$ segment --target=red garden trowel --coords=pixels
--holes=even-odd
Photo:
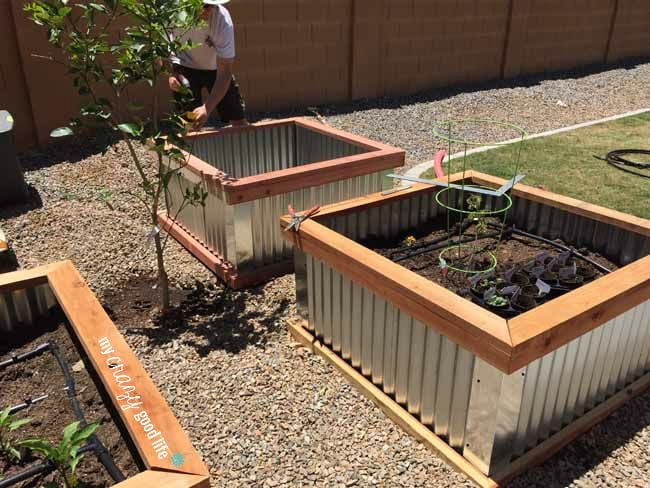
[[[311,208],[299,216],[296,213],[294,208],[292,204],[288,204],[288,210],[291,216],[292,221],[289,225],[285,230],[287,231],[292,230],[295,232],[299,232],[300,226],[303,221],[318,213],[320,209],[320,205],[316,205]]]

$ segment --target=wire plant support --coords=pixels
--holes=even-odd
[[[513,203],[510,195],[514,186],[525,177],[519,174],[523,144],[527,136],[526,130],[511,123],[482,119],[449,119],[434,126],[433,135],[447,144],[448,155],[457,154],[456,158],[449,155],[443,163],[446,167],[447,181],[443,188],[435,196],[436,202],[446,210],[447,244],[438,256],[442,272],[451,271],[473,275],[490,272],[498,266],[497,258],[499,246],[502,240],[509,211]],[[501,188],[494,190],[489,188],[467,183],[469,148],[482,146],[501,146],[510,148],[511,154],[502,164],[511,171],[504,171],[511,177]],[[511,144],[488,141],[474,134],[491,133],[497,128],[509,130],[515,134],[518,142]],[[452,226],[459,222],[468,222],[474,229],[473,238],[463,237],[463,225],[456,227],[458,231],[456,239],[452,238]],[[487,238],[496,238],[495,250],[480,246],[479,241]],[[493,224],[497,221],[500,229],[496,237],[493,232],[488,232],[488,218]],[[462,178],[459,183],[452,184],[450,176],[454,173],[462,173]]]

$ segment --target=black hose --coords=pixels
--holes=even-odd
[[[400,254],[411,251],[414,251],[421,248],[430,246],[449,239],[453,235],[459,232],[458,228],[460,224],[460,233],[463,233],[473,222],[466,220],[461,224],[457,223],[453,225],[453,229],[450,232],[429,241],[418,243],[411,246],[404,246],[394,250],[391,253],[391,257],[396,254]]]
[[[632,149],[627,149],[623,150],[616,150],[608,153],[605,158],[598,156],[593,156],[599,159],[605,161],[616,168],[631,174],[647,178],[650,178],[650,173],[646,172],[642,172],[643,170],[650,171],[650,163],[643,163],[632,161],[623,157],[623,155],[632,154],[650,156],[650,150]],[[637,171],[630,168],[634,168],[642,171]]]
[[[36,465],[30,467],[25,470],[0,480],[0,488],[7,488],[38,475],[44,475],[48,474],[56,469],[54,464],[51,460],[47,459],[45,461]],[[91,442],[82,447],[78,451],[79,454],[84,454],[95,449],[97,447]]]
[[[512,233],[524,236],[544,243],[555,247],[564,251],[570,251],[572,255],[589,263],[603,273],[608,274],[612,272],[611,270],[589,258],[583,255],[574,249],[570,247],[558,243],[534,234],[529,233],[521,230],[513,226],[511,230]]]
[[[0,362],[0,369],[4,369],[9,366],[23,362],[38,356],[50,350],[51,343],[47,342],[38,346],[34,349],[25,353],[13,356],[8,359],[4,361]]]
[[[66,361],[62,356],[57,346],[51,342],[51,351],[58,363],[64,376],[67,395],[72,406],[77,420],[81,422],[81,427],[85,427],[87,423],[82,409],[76,396],[76,392],[75,383]],[[118,482],[126,480],[124,475],[115,464],[108,451],[94,433],[89,439],[95,446],[94,450],[98,458],[114,481]]]
[[[450,242],[448,241],[440,243],[435,244],[418,250],[406,256],[401,257],[393,260],[395,262],[400,262],[418,255],[437,250],[445,247],[452,246],[472,242],[483,239],[490,238],[498,236],[501,232],[493,232],[484,234],[479,237],[474,236],[464,237]]]
[[[12,415],[18,412],[28,408],[48,398],[50,396],[45,394],[38,397],[25,399],[23,403],[10,407],[9,414]]]

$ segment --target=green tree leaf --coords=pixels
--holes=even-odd
[[[119,124],[118,127],[119,130],[130,135],[134,137],[139,137],[141,133],[141,128],[137,125],[133,123],[125,123],[123,124]]]

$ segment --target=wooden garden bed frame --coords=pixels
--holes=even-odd
[[[650,256],[644,257],[594,281],[509,320],[502,318],[319,223],[321,220],[411,197],[416,193],[431,191],[431,185],[416,184],[408,188],[389,195],[375,194],[324,207],[317,216],[302,223],[299,233],[284,231],[283,236],[301,250],[326,263],[355,282],[390,301],[403,310],[503,372],[510,374],[605,323],[624,312],[650,299]],[[624,389],[517,459],[504,470],[490,477],[483,474],[464,457],[422,424],[411,414],[309,332],[302,320],[288,326],[294,339],[326,359],[402,428],[422,441],[481,487],[504,486],[507,482],[533,465],[541,463],[579,435],[587,431],[625,402],[650,388],[650,373],[646,374]],[[513,195],[606,223],[650,237],[650,221],[518,183],[513,191]],[[505,180],[475,171],[467,171],[463,174],[453,174],[450,179],[457,182],[464,178],[470,183],[496,188],[504,184]],[[281,218],[283,230],[292,221],[288,215]]]
[[[218,130],[209,130],[188,134],[188,141],[212,137],[219,134],[238,133],[292,124],[335,139],[364,148],[368,151],[360,154],[311,163],[275,171],[239,178],[234,178],[186,151],[182,151],[186,164],[183,168],[200,177],[202,181],[211,180],[224,197],[224,204],[235,205],[337,181],[403,166],[405,161],[405,151],[301,117],[257,123],[241,127],[230,127]],[[168,215],[166,211],[160,211],[157,216],[161,227],[231,288],[238,289],[262,283],[274,277],[293,271],[293,264],[291,260],[273,263],[259,269],[239,270],[225,258],[210,249],[206,243]]]
[[[160,488],[209,488],[209,472],[162,396],[93,293],[70,261],[64,261],[28,270],[0,274],[0,293],[24,289],[43,284],[48,284],[65,314],[75,334],[93,366],[123,422],[147,469],[115,486],[121,488],[155,487]],[[107,363],[108,357],[124,366],[122,374],[129,376],[141,403],[136,409],[123,410],[116,396],[124,393],[113,377]],[[134,419],[134,413],[146,411],[156,431],[160,432],[172,454],[160,460],[152,442],[161,438],[149,440],[140,423]],[[104,355],[100,344],[100,339],[104,347]],[[176,465],[171,461],[175,454]],[[110,343],[110,349],[105,346]]]

